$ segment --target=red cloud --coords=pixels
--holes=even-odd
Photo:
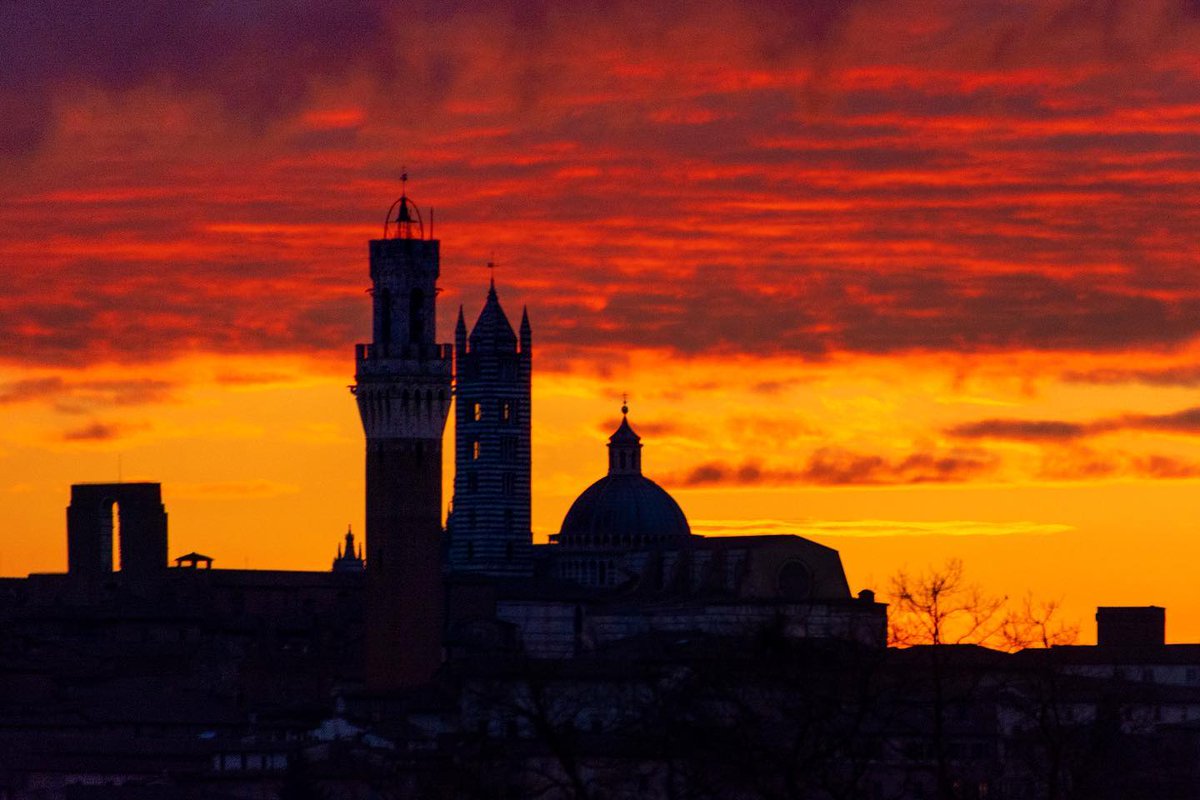
[[[368,3],[353,10],[279,0],[246,12],[214,4],[117,3],[100,13],[46,15],[28,4],[0,5],[0,152],[7,181],[0,230],[0,358],[19,364],[155,361],[195,352],[302,353],[340,360],[367,329],[365,251],[407,161],[418,201],[437,207],[447,314],[486,280],[479,266],[495,251],[507,296],[531,305],[545,366],[615,345],[695,353],[778,353],[820,358],[832,353],[1162,350],[1190,342],[1200,334],[1194,183],[1200,167],[1199,21],[1190,6],[1152,0],[1124,10],[1117,4],[1049,0],[1030,8],[876,2],[607,4],[602,8],[465,2],[446,10]]]

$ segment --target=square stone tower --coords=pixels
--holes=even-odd
[[[425,237],[418,209],[404,194],[389,212],[383,238],[369,243],[374,318],[372,343],[356,345],[356,382],[354,390],[366,438],[366,675],[369,690],[387,692],[425,683],[441,664],[444,609],[441,550],[441,518],[442,438],[451,398],[452,346],[436,343],[436,283],[439,273],[439,241]]]

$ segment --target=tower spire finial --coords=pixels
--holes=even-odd
[[[489,271],[489,293],[495,293],[495,286],[494,275],[496,266],[494,250],[491,257],[486,265]]]
[[[420,212],[411,199],[407,197],[407,187],[408,175],[406,167],[402,167],[401,179],[402,183],[402,195],[389,207],[384,226],[384,238],[387,239],[392,226],[395,226],[394,238],[411,239],[424,239],[423,223]],[[391,216],[395,211],[395,219]]]
[[[622,402],[621,411],[623,416],[627,416],[629,410],[628,405],[628,392],[622,394]]]

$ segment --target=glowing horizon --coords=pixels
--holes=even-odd
[[[0,186],[0,404],[7,420],[0,438],[0,575],[65,569],[65,501],[72,482],[142,479],[163,482],[174,555],[199,549],[224,566],[326,569],[346,525],[362,530],[362,440],[351,395],[353,344],[369,338],[366,241],[377,236],[407,166],[409,195],[435,215],[443,253],[438,337],[447,342],[460,304],[471,323],[482,304],[492,259],[501,300],[511,319],[528,306],[534,331],[534,532],[539,542],[556,529],[572,499],[604,471],[604,448],[624,391],[645,444],[645,472],[674,494],[698,531],[797,532],[840,550],[853,588],[886,592],[889,575],[961,556],[968,576],[995,593],[1060,599],[1088,637],[1095,605],[1166,605],[1170,640],[1200,641],[1200,608],[1181,565],[1200,553],[1192,521],[1200,518],[1200,247],[1200,17],[1193,4],[1158,0],[1133,7],[1046,0],[995,8],[901,1],[734,5],[703,1],[571,9],[530,2],[360,6],[355,14],[280,0],[251,10],[130,5],[58,18],[13,3],[0,10]]]

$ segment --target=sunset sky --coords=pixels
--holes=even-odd
[[[1170,641],[1200,641],[1200,164],[1200,2],[1095,0],[989,3],[873,0],[732,2],[386,2],[96,3],[51,13],[36,3],[0,3],[0,575],[65,570],[65,511],[71,482],[161,480],[170,521],[171,556],[198,549],[225,567],[326,569],[346,525],[363,530],[363,439],[352,396],[353,345],[370,337],[367,250],[408,169],[410,197],[433,214],[443,253],[438,337],[448,342],[460,303],[471,323],[481,310],[492,260],[501,301],[515,322],[527,304],[534,331],[534,530],[540,541],[557,529],[571,500],[605,471],[605,445],[627,391],[648,475],[673,492],[698,533],[796,532],[841,550],[852,588],[887,591],[890,575],[961,557],[968,575],[993,593],[1058,600],[1091,640],[1095,605],[1163,604]]]

